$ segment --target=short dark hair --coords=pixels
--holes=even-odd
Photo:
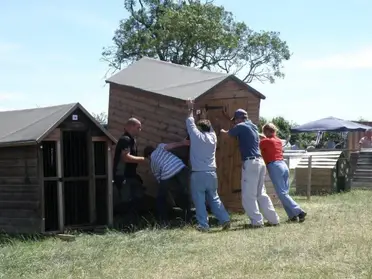
[[[211,130],[211,122],[207,119],[201,119],[203,120],[199,120],[196,125],[197,125],[198,128],[203,132],[210,132]]]
[[[144,149],[144,156],[145,158],[149,158],[155,149],[153,146],[146,146]]]

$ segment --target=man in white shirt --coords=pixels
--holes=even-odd
[[[198,222],[198,226],[197,229],[204,232],[209,230],[208,215],[205,202],[206,200],[213,214],[215,215],[223,229],[227,229],[230,228],[230,217],[223,204],[217,192],[218,186],[218,181],[216,169],[216,162],[215,155],[217,143],[217,137],[209,121],[207,120],[201,120],[196,125],[193,115],[193,101],[188,101],[189,114],[186,120],[186,125],[190,140],[190,159],[192,168],[191,179],[191,192],[196,211],[196,218]]]
[[[177,194],[176,197],[179,197],[179,203],[184,215],[184,221],[189,222],[191,218],[190,200],[188,188],[189,176],[189,171],[186,165],[177,156],[170,152],[170,150],[181,146],[189,145],[188,139],[180,142],[166,144],[162,143],[155,148],[151,146],[147,146],[144,151],[144,157],[150,160],[151,170],[159,184],[157,200],[157,211],[161,223],[168,223],[167,196],[169,190],[176,189]]]

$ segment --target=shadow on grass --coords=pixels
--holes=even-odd
[[[194,226],[197,224],[195,216],[195,210],[193,209],[191,213],[192,220],[186,224],[183,217],[183,211],[179,208],[173,208],[169,207],[168,214],[169,223],[165,224],[160,224],[156,217],[155,199],[151,198],[147,198],[144,202],[144,206],[142,206],[142,210],[138,213],[131,212],[127,206],[115,208],[114,215],[114,223],[112,228],[102,227],[93,229],[91,228],[86,228],[78,230],[67,230],[63,233],[73,235],[86,234],[90,234],[94,235],[99,234],[105,234],[112,231],[121,233],[130,234],[143,230],[167,230],[178,229],[186,227]],[[22,241],[41,241],[56,237],[55,234],[11,234],[13,235],[0,233],[0,246]],[[212,230],[217,227],[219,227],[218,220],[213,217],[209,217],[209,223]],[[239,220],[232,218],[231,223],[237,222]],[[207,213],[211,213],[209,209]]]
[[[10,234],[0,233],[0,246],[3,246],[12,244],[15,242],[26,242],[30,241],[37,242],[45,240],[49,238],[51,238],[50,237],[46,235],[36,234]]]

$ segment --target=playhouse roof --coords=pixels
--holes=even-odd
[[[39,142],[52,131],[70,115],[74,111],[78,108],[109,138],[116,143],[116,139],[105,129],[78,103],[74,103],[70,104],[61,105],[39,108],[8,111],[0,111],[0,146],[28,144],[35,144]]]
[[[202,95],[229,78],[234,80],[244,86],[250,92],[256,95],[261,99],[265,99],[265,96],[238,78],[234,75],[203,70],[145,57],[130,65],[106,80],[106,82],[135,88],[167,96],[185,100],[189,98],[196,98]]]

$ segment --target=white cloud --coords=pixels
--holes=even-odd
[[[364,48],[354,51],[345,53],[341,53],[337,54],[331,56],[313,60],[308,60],[303,63],[304,67],[312,69],[341,69],[345,70],[356,69],[372,69],[372,46]]]
[[[0,100],[1,102],[10,101],[16,101],[21,100],[24,96],[22,94],[18,93],[6,92],[1,92],[0,90]]]

